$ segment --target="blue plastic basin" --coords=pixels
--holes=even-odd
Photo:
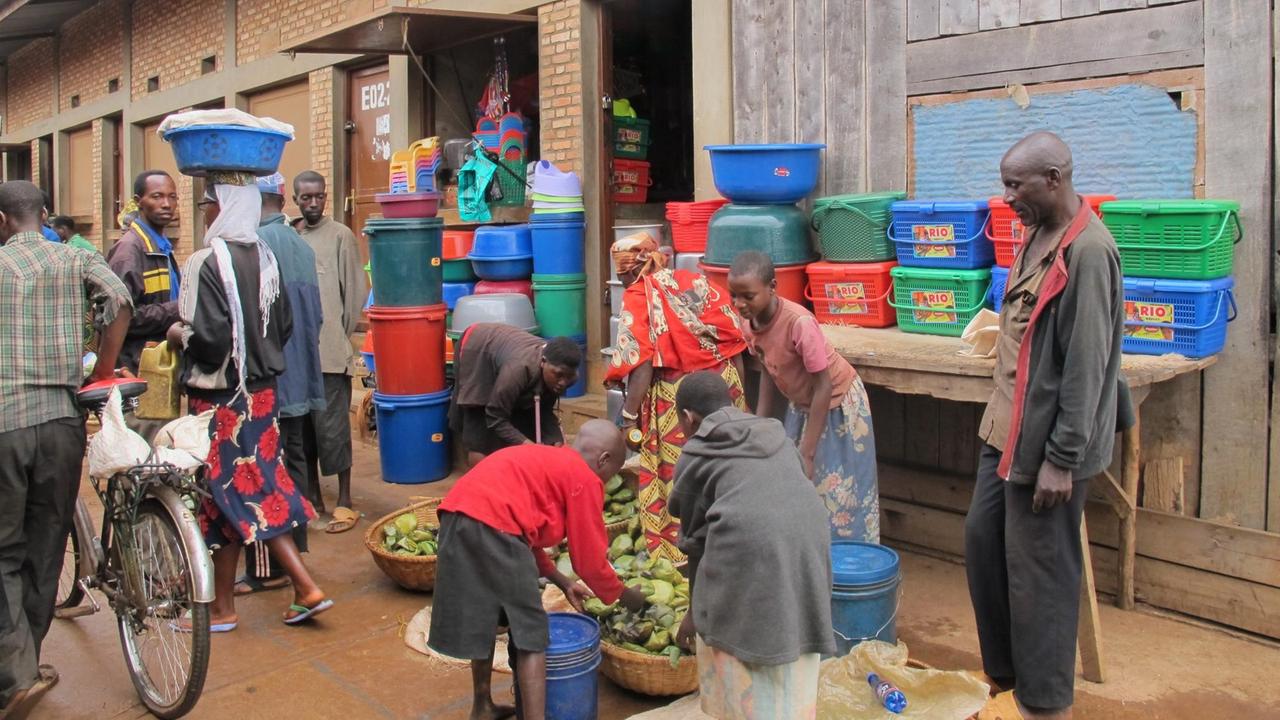
[[[473,244],[469,254],[470,259],[504,259],[515,257],[532,255],[532,243],[529,225],[520,225],[492,226],[482,226],[475,230]]]
[[[470,295],[474,293],[476,283],[472,282],[462,282],[454,283],[445,281],[442,285],[442,293],[443,301],[449,310],[453,310],[458,299]]]
[[[710,153],[714,184],[721,195],[735,203],[758,204],[790,204],[802,200],[814,190],[818,182],[821,154],[825,144],[769,144],[765,145],[710,145],[705,147]]]
[[[163,139],[171,144],[179,171],[184,174],[203,177],[210,171],[236,171],[252,173],[257,176],[271,175],[276,172],[283,154],[285,144],[292,138],[280,131],[231,125],[198,125],[170,130],[163,135]]]
[[[475,274],[483,280],[498,281],[528,279],[533,271],[533,260],[531,255],[503,257],[491,257],[485,258],[473,256],[469,256]]]

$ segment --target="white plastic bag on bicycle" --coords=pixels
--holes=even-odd
[[[118,389],[113,388],[100,414],[101,430],[90,439],[88,449],[89,474],[94,477],[105,478],[128,470],[134,466],[146,462],[151,453],[151,447],[146,440],[126,426],[122,408],[122,398]]]
[[[157,453],[163,455],[162,459],[171,463],[183,470],[190,470],[202,464],[209,454],[211,443],[209,426],[215,412],[211,409],[197,415],[191,415],[180,417],[166,424],[156,435],[155,442]]]

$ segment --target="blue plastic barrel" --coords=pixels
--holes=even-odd
[[[563,396],[566,398],[575,398],[580,397],[586,394],[587,372],[586,356],[587,350],[587,343],[585,335],[569,336],[578,344],[582,354],[582,363],[579,368],[578,376],[575,382],[567,388]]]
[[[540,222],[530,224],[533,253],[533,273],[539,275],[576,274],[585,273],[584,242],[585,222]]]
[[[599,625],[593,618],[575,613],[549,613],[549,644],[546,651],[546,717],[558,720],[596,720],[598,711],[597,669],[601,661]]]
[[[442,480],[451,473],[451,460],[448,424],[449,389],[440,392],[420,395],[391,395],[373,392],[378,432],[382,477],[385,482],[399,484],[419,484]]]
[[[831,548],[833,577],[832,606],[832,622],[838,656],[846,655],[863,640],[877,639],[892,644],[896,643],[896,615],[898,607],[898,591],[900,582],[899,557],[892,549],[876,544],[848,541],[832,542]]]

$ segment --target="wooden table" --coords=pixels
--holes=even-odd
[[[958,338],[904,333],[897,329],[873,329],[823,325],[823,331],[836,350],[856,367],[864,383],[902,394],[925,395],[951,401],[987,403],[993,391],[994,359],[971,357],[960,353],[969,347]],[[1121,478],[1118,482],[1108,469],[1096,479],[1120,521],[1117,607],[1130,610],[1134,605],[1134,566],[1136,550],[1136,513],[1140,468],[1140,407],[1154,385],[1187,373],[1201,371],[1216,362],[1214,357],[1195,360],[1176,355],[1157,356],[1123,355],[1122,367],[1139,421],[1122,434]],[[1100,636],[1097,621],[1097,608],[1087,531],[1082,522],[1082,546],[1085,557],[1080,639],[1086,679],[1102,682]]]

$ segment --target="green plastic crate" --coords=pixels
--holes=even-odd
[[[1225,200],[1135,200],[1102,203],[1103,220],[1116,240],[1124,275],[1151,278],[1202,280],[1226,277],[1232,274],[1234,246],[1244,236],[1238,216],[1239,203]]]
[[[624,144],[636,144],[646,146],[650,144],[650,121],[645,119],[614,116],[613,120],[614,136],[614,142]]]
[[[891,218],[891,203],[907,198],[905,192],[885,192],[881,193],[840,195],[816,199],[811,219],[812,228],[818,233],[823,257],[830,262],[878,262],[897,258],[895,244],[886,234]]]
[[[649,148],[648,144],[630,143],[619,143],[615,142],[613,156],[619,158],[642,160],[646,160]]]
[[[903,332],[952,336],[960,336],[969,322],[986,304],[991,278],[991,269],[977,269],[973,270],[917,268],[899,266],[891,269],[890,273],[893,280],[893,299],[888,302],[896,310],[898,325]]]
[[[503,167],[496,168],[494,177],[502,192],[502,199],[495,204],[501,206],[523,206],[525,202],[527,165],[523,159],[511,160],[504,159],[501,163]]]

